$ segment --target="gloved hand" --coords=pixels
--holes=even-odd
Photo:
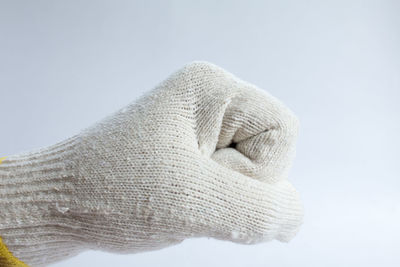
[[[66,141],[34,152],[7,157],[0,166],[0,235],[14,256],[28,264],[35,266],[54,262],[76,254],[85,249],[97,249],[122,253],[131,253],[157,249],[178,243],[189,237],[209,237],[241,243],[251,244],[274,239],[288,242],[296,233],[302,221],[302,209],[297,192],[286,179],[294,152],[298,121],[291,111],[274,97],[212,64],[198,62],[187,65],[140,99]]]

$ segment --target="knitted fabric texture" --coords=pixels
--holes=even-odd
[[[0,235],[12,254],[30,266],[41,266],[73,256],[86,249],[104,250],[120,253],[132,253],[158,249],[178,243],[189,237],[209,237],[246,244],[252,244],[275,239],[288,242],[299,229],[303,215],[298,193],[286,179],[295,150],[298,121],[291,111],[274,97],[212,64],[204,62],[193,62],[176,72],[154,89],[131,104],[61,143],[35,151],[5,158],[0,166]]]

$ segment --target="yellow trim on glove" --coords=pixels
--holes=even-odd
[[[0,165],[3,161],[4,160],[6,159],[6,157],[1,157],[0,160]]]
[[[0,236],[0,266],[5,267],[30,267],[15,257],[8,249],[6,245],[5,245]]]

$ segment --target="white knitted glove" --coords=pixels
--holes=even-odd
[[[189,237],[207,237],[249,244],[275,239],[288,242],[296,233],[302,221],[302,209],[297,192],[286,179],[294,151],[298,122],[293,113],[274,97],[248,83],[242,81],[218,67],[209,63],[197,62],[186,66],[139,100],[66,141],[38,151],[6,158],[0,166],[0,235],[14,256],[31,265],[35,266],[57,261],[76,254],[84,249],[97,249],[125,253],[153,250],[178,243]]]

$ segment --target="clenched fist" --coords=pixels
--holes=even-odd
[[[178,243],[187,238],[203,236],[249,244],[275,239],[288,242],[296,233],[302,221],[302,209],[297,192],[287,180],[288,172],[295,150],[298,122],[293,113],[274,97],[212,64],[203,62],[196,62],[187,65],[140,99],[61,143],[33,152],[7,157],[0,166],[0,234],[5,244],[15,257],[32,266],[47,264],[76,254],[85,249],[98,249],[123,253],[131,253],[156,249]]]

